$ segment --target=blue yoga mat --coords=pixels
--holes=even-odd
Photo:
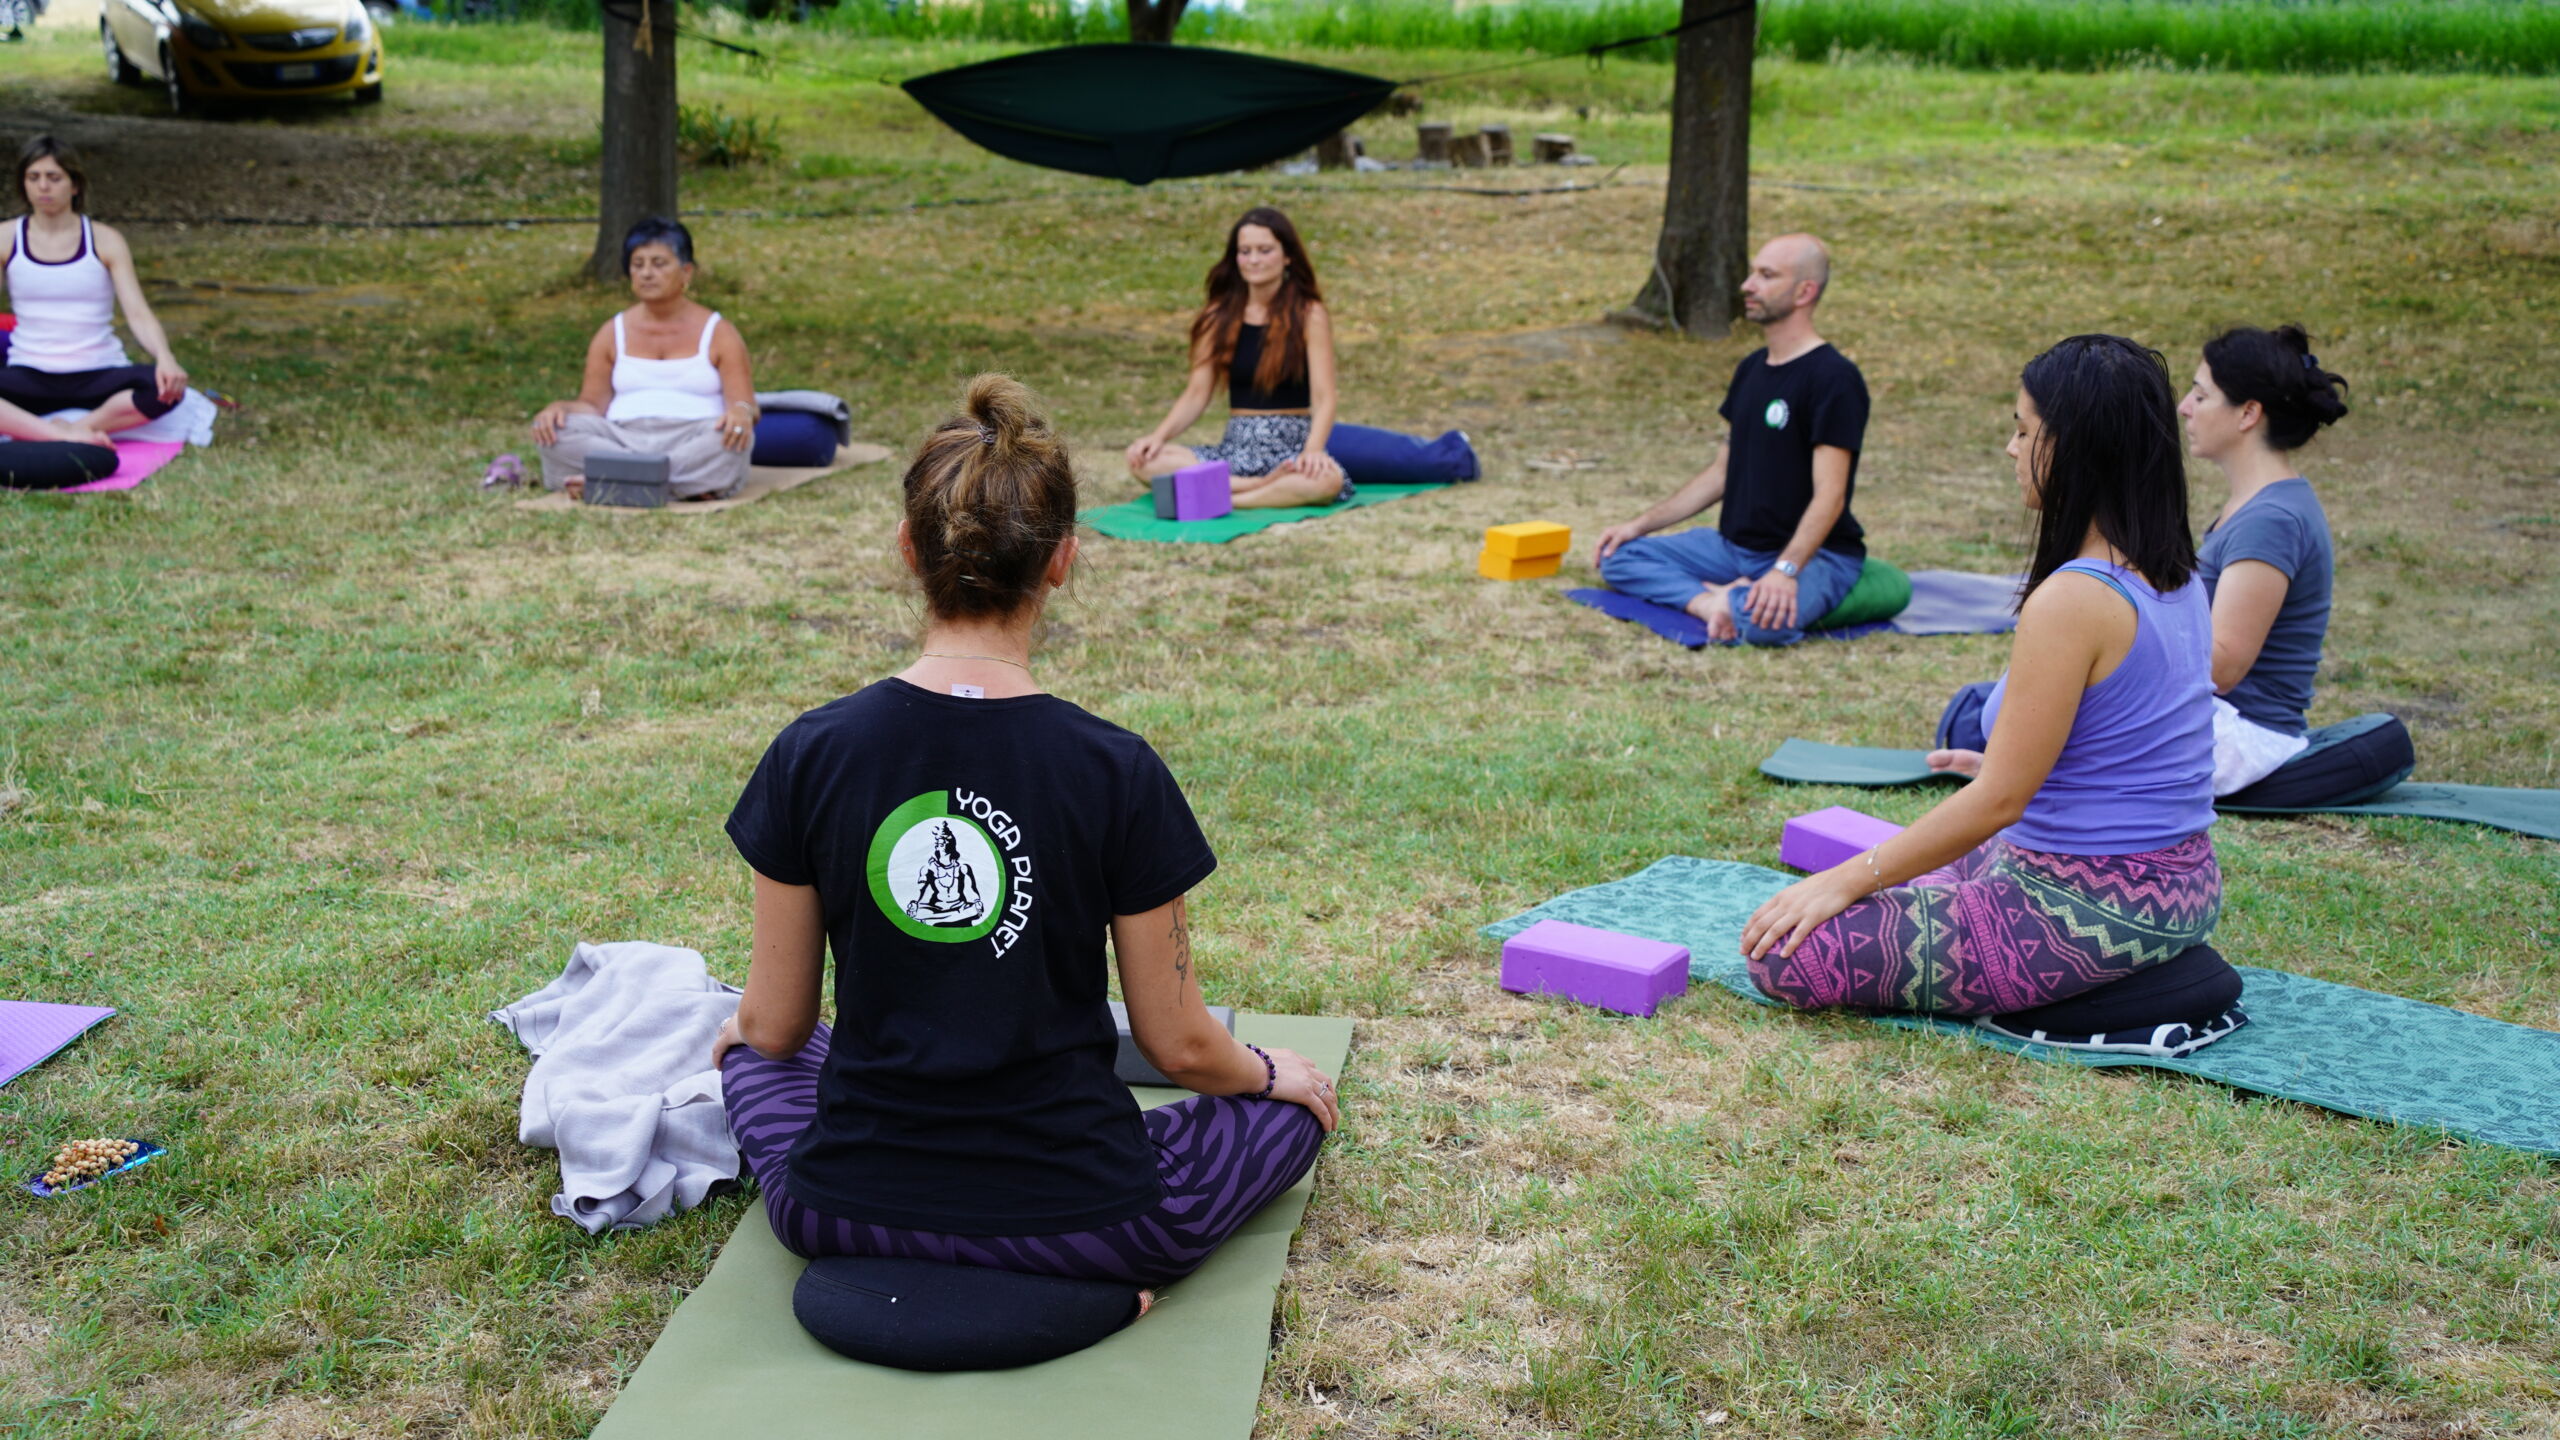
[[[2560,790],[2494,787],[2405,781],[2368,800],[2352,804],[2282,808],[2222,806],[2226,813],[2259,815],[2326,814],[2403,817],[2476,824],[2546,839],[2560,840]],[[1963,778],[1928,769],[1925,751],[1833,745],[1790,737],[1758,767],[1763,774],[1782,781],[1878,788]]]
[[[2137,1065],[2183,1072],[2243,1090],[2307,1103],[2353,1116],[2423,1127],[2543,1155],[2560,1154],[2560,1034],[2272,969],[2241,966],[2250,1025],[2203,1049],[2178,1059],[2065,1050],[1998,1035],[1961,1021],[1906,1015],[1873,1015],[1875,1023],[1958,1036],[2035,1059],[2064,1061],[2094,1068]],[[1775,1005],[1752,985],[1738,944],[1743,926],[1756,907],[1798,878],[1749,864],[1672,855],[1625,879],[1573,891],[1482,930],[1504,939],[1543,919],[1555,919],[1688,946],[1694,979],[1710,980],[1757,1004]]]
[[[1565,591],[1566,598],[1620,620],[1633,622],[1666,639],[1692,650],[1712,645],[1704,622],[1686,612],[1606,589],[1581,588]],[[1825,630],[1807,630],[1808,638],[1847,640],[1892,628],[1885,621]],[[1732,646],[1741,643],[1736,640],[1721,643]]]

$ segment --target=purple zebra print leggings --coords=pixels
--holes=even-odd
[[[1749,966],[1753,980],[1769,997],[1806,1010],[1831,1007],[1973,1016],[2009,1013],[2065,1000],[2203,943],[2218,918],[2221,891],[2218,864],[2207,832],[2161,850],[2119,856],[2079,856],[2024,850],[1996,838],[1950,865],[1859,901],[1809,934],[1791,958],[1772,951]]]
[[[1035,1274],[1159,1286],[1189,1274],[1257,1212],[1310,1171],[1324,1132],[1310,1111],[1289,1102],[1199,1095],[1146,1112],[1145,1124],[1157,1154],[1164,1196],[1154,1209],[1112,1226],[1076,1232],[1008,1237],[961,1235],[860,1223],[812,1208],[789,1195],[788,1154],[815,1114],[819,1076],[832,1036],[823,1024],[797,1054],[771,1060],[742,1045],[729,1050],[721,1069],[730,1128],[761,1187],[772,1229],[788,1248],[805,1258],[844,1255],[927,1259]]]

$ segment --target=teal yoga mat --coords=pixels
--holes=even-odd
[[[1151,496],[1082,512],[1078,521],[1109,537],[1130,540],[1185,543],[1223,543],[1279,525],[1330,515],[1451,488],[1444,484],[1400,485],[1360,484],[1350,500],[1319,506],[1240,510],[1212,520],[1172,521],[1156,518]]]
[[[2035,1058],[2098,1067],[2139,1065],[2183,1072],[2243,1090],[2307,1103],[2349,1115],[2422,1127],[2544,1155],[2560,1155],[2560,1033],[2513,1025],[2451,1009],[2280,971],[2242,966],[2249,1026],[2180,1060],[2064,1050],[1992,1034],[1964,1022],[1905,1015],[1874,1015],[1878,1024],[1954,1035]],[[1483,929],[1485,934],[1504,939],[1540,920],[1555,919],[1683,945],[1691,949],[1693,978],[1714,982],[1758,1004],[1774,1005],[1753,986],[1738,948],[1741,931],[1753,909],[1798,878],[1744,863],[1672,856],[1626,879],[1577,890]]]
[[[2351,805],[2279,808],[2220,806],[2226,813],[2263,815],[2328,814],[2408,817],[2477,824],[2547,839],[2560,839],[2560,790],[2508,788],[2406,781],[2370,801]],[[1791,738],[1759,766],[1761,773],[1783,781],[1867,787],[1885,787],[1961,778],[1928,770],[1924,751],[1842,746]]]
[[[1256,1418],[1277,1287],[1313,1184],[1313,1174],[1259,1212],[1196,1273],[1163,1291],[1148,1316],[1091,1348],[1047,1363],[1009,1371],[926,1374],[876,1367],[841,1357],[817,1344],[792,1318],[792,1289],[806,1264],[774,1239],[761,1204],[751,1207],[704,1282],[684,1300],[596,1430],[592,1440],[707,1440],[748,1433],[760,1440],[984,1440],[988,1437],[1054,1437],[1058,1440],[1249,1440]],[[1238,1015],[1237,1034],[1258,1043],[1293,1048],[1330,1073],[1341,1074],[1353,1030],[1349,1019]],[[1183,1091],[1144,1088],[1133,1092],[1147,1106],[1178,1100]]]

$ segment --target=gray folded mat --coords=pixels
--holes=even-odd
[[[2428,1128],[2539,1154],[2560,1156],[2560,1033],[2518,1026],[2433,1005],[2274,970],[2241,966],[2250,1025],[2180,1058],[2057,1049],[1950,1019],[1888,1014],[1869,1017],[1877,1024],[1956,1035],[2032,1058],[2099,1067],[2139,1065],[2186,1073],[2243,1090],[2307,1103],[2350,1115]],[[1672,856],[1622,880],[1580,889],[1483,928],[1485,934],[1504,939],[1541,920],[1555,919],[1688,946],[1693,977],[1714,982],[1758,1004],[1775,1005],[1751,983],[1740,949],[1740,933],[1754,909],[1798,878],[1750,864]]]
[[[2330,814],[2410,817],[2477,824],[2547,839],[2560,839],[2560,790],[2511,788],[2405,781],[2367,801],[2351,804],[2278,808],[2223,805],[2218,807],[2236,814]],[[1929,770],[1925,751],[1846,746],[1789,738],[1758,767],[1764,775],[1787,782],[1865,787],[1889,787],[1962,777]]]
[[[793,1292],[805,1263],[774,1239],[760,1203],[750,1209],[704,1282],[684,1300],[593,1434],[594,1440],[706,1440],[743,1431],[763,1440],[849,1440],[853,1437],[948,1440],[1035,1436],[1082,1440],[1247,1440],[1254,1428],[1278,1282],[1314,1182],[1312,1173],[1253,1218],[1195,1274],[1163,1290],[1145,1318],[1088,1349],[1036,1366],[993,1372],[920,1373],[868,1365],[830,1353],[793,1319]],[[1264,1046],[1287,1046],[1339,1076],[1352,1038],[1350,1019],[1238,1015],[1236,1033]],[[1179,1099],[1184,1091],[1145,1089],[1132,1091],[1146,1107]]]

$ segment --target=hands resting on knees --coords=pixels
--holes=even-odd
[[[1332,1078],[1297,1052],[1283,1048],[1271,1047],[1266,1049],[1274,1068],[1272,1099],[1297,1104],[1310,1111],[1326,1133],[1334,1132],[1340,1121],[1339,1103]]]
[[[1299,454],[1285,461],[1273,471],[1273,475],[1300,474],[1316,480],[1330,482],[1338,490],[1346,475],[1338,461],[1328,454],[1319,451]]]

